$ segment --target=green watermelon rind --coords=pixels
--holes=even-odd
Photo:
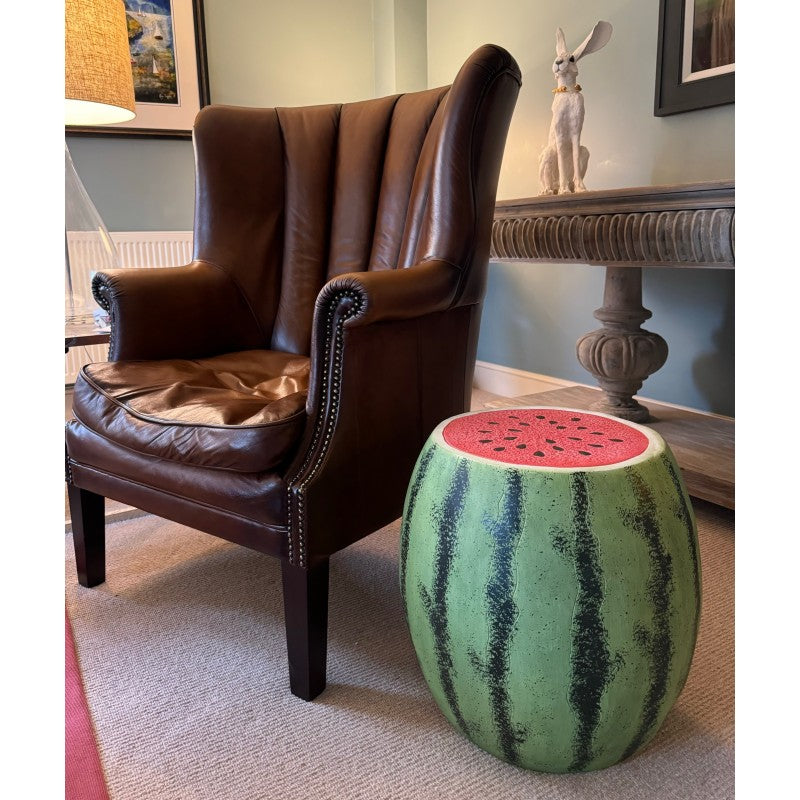
[[[411,636],[422,672],[436,702],[451,724],[484,750],[526,769],[551,772],[587,771],[607,767],[636,753],[655,735],[686,681],[696,640],[700,606],[700,568],[694,516],[674,458],[659,435],[643,427],[651,442],[644,454],[618,466],[582,469],[509,466],[450,448],[434,432],[420,454],[406,499],[401,536],[401,584]]]

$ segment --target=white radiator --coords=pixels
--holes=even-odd
[[[179,266],[190,262],[192,255],[192,231],[187,231],[121,232],[110,233],[116,246],[121,267],[135,267],[158,268]],[[88,287],[90,282],[89,273],[105,265],[97,251],[96,235],[89,235],[78,232],[68,232],[67,236],[73,264],[82,265],[72,270],[75,286]],[[91,345],[84,347],[71,348],[65,358],[65,384],[72,385],[83,364],[107,360],[108,345]]]

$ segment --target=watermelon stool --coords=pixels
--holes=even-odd
[[[633,755],[654,736],[684,685],[693,655],[700,613],[700,566],[694,513],[673,456],[661,436],[651,429],[610,416],[569,409],[513,408],[464,414],[444,421],[432,432],[417,461],[406,498],[401,536],[400,581],[411,637],[427,686],[449,722],[479,747],[517,766],[544,772],[574,772],[601,769]]]

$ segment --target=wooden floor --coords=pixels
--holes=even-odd
[[[645,401],[655,420],[649,425],[661,433],[670,446],[681,468],[689,493],[694,497],[709,501],[730,509],[734,508],[735,487],[734,464],[734,423],[733,419],[679,409],[673,406]],[[477,388],[473,390],[471,410],[517,406],[573,407],[586,410],[599,397],[600,390],[576,385],[547,391],[553,385],[542,383],[542,391],[512,398],[497,395]],[[110,522],[142,515],[147,512],[110,500],[106,500],[106,519]],[[72,391],[68,388],[65,393],[65,420],[71,417]],[[65,523],[68,531],[71,526],[65,490]]]
[[[646,425],[661,434],[670,447],[681,470],[690,495],[730,509],[735,509],[735,424],[732,418],[692,411],[650,401],[644,401],[653,419]],[[602,395],[601,390],[582,386],[571,386],[556,390],[522,396],[510,399],[504,398],[487,401],[486,406],[494,408],[529,406],[560,407],[588,410]]]

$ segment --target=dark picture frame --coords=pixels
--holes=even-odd
[[[65,126],[65,133],[70,135],[100,137],[172,138],[191,139],[191,130],[195,114],[210,102],[203,0],[171,0],[174,22],[181,22],[181,36],[176,32],[174,38],[175,60],[178,65],[182,63],[184,67],[178,79],[183,98],[180,108],[166,106],[162,107],[153,103],[141,104],[137,102],[137,118],[129,122],[102,126]]]
[[[664,116],[735,103],[735,64],[733,70],[724,74],[688,81],[683,79],[684,29],[687,6],[695,0],[660,0],[658,42],[654,111],[655,116]]]

